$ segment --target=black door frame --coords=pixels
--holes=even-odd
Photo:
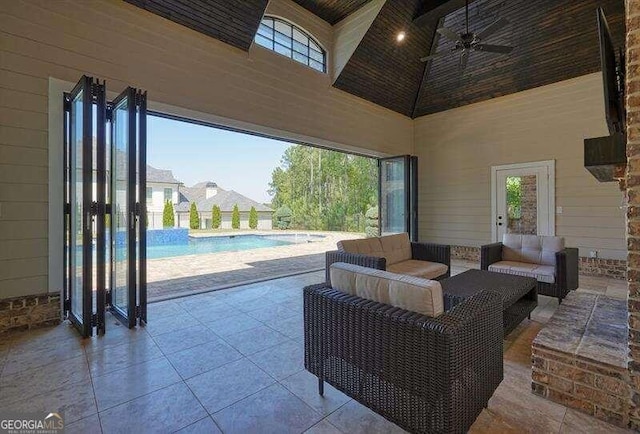
[[[400,156],[387,157],[378,159],[378,201],[379,223],[379,235],[382,235],[383,221],[382,191],[383,177],[383,171],[382,166],[385,161],[402,160],[404,165],[404,201],[405,207],[404,211],[405,221],[405,228],[410,237],[411,241],[418,241],[418,184],[417,180],[418,172],[418,160],[416,156],[406,155],[398,155]]]

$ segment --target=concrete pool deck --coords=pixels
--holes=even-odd
[[[346,239],[363,238],[365,234],[336,232],[302,231],[275,231],[204,231],[189,234],[195,237],[227,236],[232,235],[274,235],[305,234],[326,236],[322,240],[305,243],[237,251],[222,252],[154,259],[149,259],[147,263],[148,301],[156,301],[224,288],[235,285],[323,269],[325,264],[325,251],[336,249],[336,243],[340,240]]]

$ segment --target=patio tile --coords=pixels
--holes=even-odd
[[[236,315],[204,323],[206,326],[219,336],[224,337],[251,329],[262,325],[262,323],[255,319],[243,313],[241,313]]]
[[[129,342],[126,342],[121,345],[110,347],[102,351],[96,351],[87,355],[89,366],[92,376],[98,376],[136,364],[163,357],[162,352],[152,339],[140,339]]]
[[[593,434],[616,434],[631,433],[632,431],[618,427],[592,417],[587,416],[580,412],[572,409],[568,409],[560,430],[560,434],[582,434],[586,433]]]
[[[145,328],[148,333],[153,336],[190,327],[198,322],[195,318],[186,312],[165,317],[160,321],[150,321],[148,325]]]
[[[83,434],[90,433],[101,434],[102,430],[98,414],[97,413],[74,422],[70,423],[67,422],[68,420],[67,414],[65,412],[65,423],[64,430],[65,434]]]
[[[302,315],[297,315],[284,319],[277,319],[264,322],[268,326],[288,337],[297,341],[302,342],[304,338],[304,323]]]
[[[248,315],[258,320],[263,322],[271,320],[288,318],[301,313],[299,310],[293,309],[287,305],[280,303],[277,304],[270,305],[251,311],[247,312]]]
[[[326,420],[322,420],[303,433],[305,434],[342,434],[342,432],[332,425]]]
[[[101,413],[100,416],[102,427],[104,433],[142,433],[146,432],[163,433],[170,433],[188,426],[208,415],[187,386],[182,383],[178,383],[125,403]]]
[[[0,405],[4,412],[19,412],[24,413],[60,411],[64,413],[64,419],[65,423],[71,423],[91,415],[97,413],[92,383],[88,380],[80,383],[67,384],[60,387],[27,396],[22,394],[23,399],[7,404]]]
[[[90,379],[89,371],[86,359],[84,355],[75,358],[54,363],[8,375],[4,374],[0,377],[0,408],[12,402],[19,400],[25,400],[29,398],[34,398],[42,394],[62,387],[68,385],[85,382]]]
[[[234,302],[229,301],[229,304],[235,307],[242,312],[250,312],[259,309],[265,308],[267,309],[276,304],[272,301],[263,297],[259,297],[250,300]]]
[[[226,342],[217,340],[209,342],[184,350],[168,355],[167,357],[182,378],[186,379],[218,367],[230,362],[241,359],[243,356]]]
[[[406,433],[400,428],[356,401],[352,400],[327,417],[328,422],[329,422],[343,432],[353,434],[376,434],[399,433]]]
[[[115,406],[167,386],[181,381],[180,377],[167,359],[164,358],[138,364],[94,378],[93,381],[97,403],[99,411]]]
[[[238,333],[227,336],[224,339],[244,355],[249,355],[283,342],[290,341],[287,337],[266,326],[263,325]]]
[[[67,322],[64,322],[57,326],[33,330],[26,333],[18,333],[7,337],[12,340],[11,347],[12,353],[20,353],[24,352],[50,350],[68,340],[78,340],[78,334],[76,329]]]
[[[148,319],[155,319],[162,318],[173,315],[184,313],[185,309],[178,302],[173,300],[154,303],[150,303],[147,308]]]
[[[244,399],[213,415],[215,421],[225,433],[272,433],[276,434],[285,433],[300,433],[311,427],[320,420],[321,416],[310,408],[302,401],[279,384],[275,384],[249,397]]]
[[[279,382],[317,412],[327,415],[334,411],[352,399],[325,382],[323,396],[319,395],[318,390],[318,381],[317,377],[305,370],[303,370]]]
[[[220,338],[208,328],[200,323],[187,328],[155,336],[154,339],[158,346],[165,355],[173,353],[208,342],[221,340]]]
[[[242,359],[208,371],[185,381],[209,413],[214,413],[276,382],[270,376],[246,359]]]
[[[40,350],[34,349],[29,350],[25,349],[20,350],[15,348],[10,351],[5,360],[4,368],[2,372],[3,375],[11,375],[28,369],[37,368],[45,365],[70,359],[84,355],[84,351],[80,339],[68,339],[62,341],[55,347],[46,346],[45,349]]]
[[[89,354],[96,351],[102,351],[108,348],[121,345],[125,343],[140,342],[143,340],[151,340],[151,335],[147,332],[146,327],[137,327],[130,330],[114,318],[107,314],[106,323],[106,334],[99,336],[94,336],[89,339],[82,340],[85,349],[85,353]]]
[[[223,434],[218,427],[210,416],[208,416],[176,432],[176,434]]]
[[[302,344],[298,342],[288,341],[258,352],[247,357],[266,372],[277,380],[285,378],[304,369],[304,349]]]

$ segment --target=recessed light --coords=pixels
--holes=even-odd
[[[406,37],[406,33],[403,31],[402,31],[397,34],[396,39],[397,42],[403,42]]]

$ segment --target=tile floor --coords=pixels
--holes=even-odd
[[[0,406],[3,410],[50,411],[58,409],[64,410],[68,433],[151,433],[162,432],[207,433],[225,432],[234,433],[372,433],[403,432],[399,428],[331,387],[325,387],[325,397],[318,396],[316,379],[303,369],[302,286],[323,280],[323,273],[317,272],[154,304],[149,305],[150,325],[130,331],[110,319],[105,337],[81,340],[69,325],[3,336],[0,343]],[[505,342],[505,379],[471,429],[473,433],[513,432],[560,433],[612,433],[624,431],[534,395],[530,391],[530,343],[557,306],[557,301],[541,296],[540,305],[533,315],[511,334]],[[624,296],[624,282],[586,277],[581,279],[581,290]],[[474,264],[456,261],[452,272],[460,272]]]

